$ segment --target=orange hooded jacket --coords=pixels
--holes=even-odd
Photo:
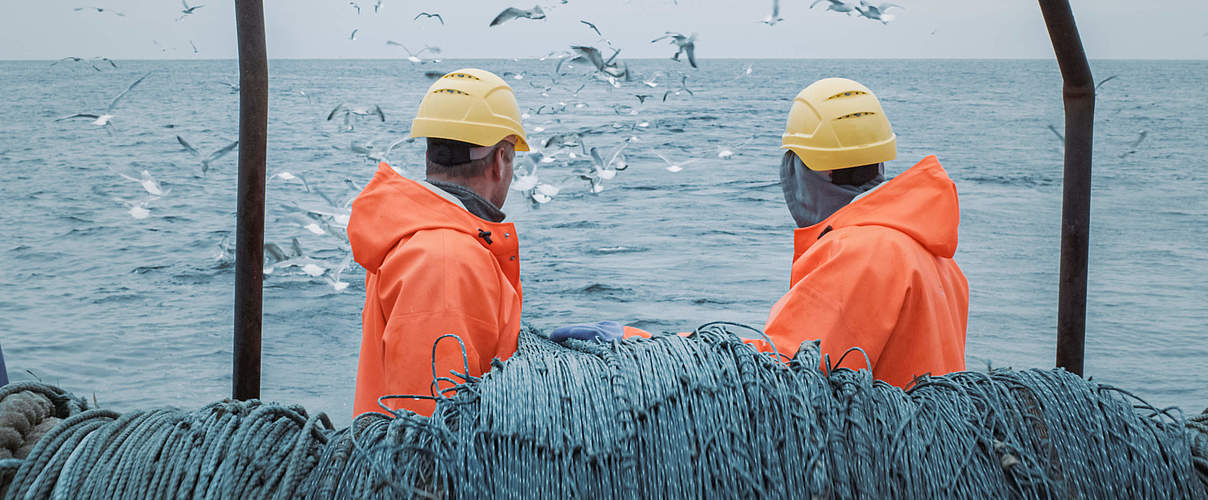
[[[957,244],[959,208],[955,185],[934,156],[929,156],[907,171],[841,208],[821,223],[794,231],[795,258],[792,266],[789,292],[773,306],[765,330],[784,354],[793,356],[802,342],[820,338],[822,353],[835,364],[850,347],[861,347],[867,355],[875,378],[903,388],[920,374],[936,375],[963,370],[969,294],[967,280],[953,259]],[[840,366],[856,369],[866,368],[864,357],[853,351]]]
[[[516,351],[522,304],[517,235],[513,224],[484,221],[428,186],[402,177],[383,162],[370,182],[353,203],[348,232],[355,260],[366,269],[366,297],[363,313],[363,333],[356,384],[354,414],[379,410],[378,397],[389,394],[433,395],[433,343],[442,334],[456,334],[464,343],[469,375],[480,376],[489,369],[492,358],[506,359]],[[441,340],[435,351],[435,377],[455,378],[450,372],[464,373],[460,344],[452,338]],[[386,404],[430,416],[436,404],[430,399],[387,399]],[[442,381],[438,387],[447,388],[452,384]]]

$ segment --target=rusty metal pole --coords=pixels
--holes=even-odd
[[[1083,372],[1087,293],[1093,131],[1095,96],[1094,81],[1090,68],[1068,0],[1039,0],[1063,79],[1063,97],[1065,112],[1065,145],[1060,266],[1060,279],[1056,365],[1080,376]]]
[[[234,323],[233,397],[238,400],[258,399],[260,395],[263,254],[265,199],[265,183],[268,101],[268,73],[262,0],[235,0],[240,76],[240,114],[236,251],[236,269]]]

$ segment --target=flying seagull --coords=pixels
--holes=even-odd
[[[93,119],[93,125],[106,127],[106,129],[112,133],[111,126],[111,121],[114,117],[113,112],[120,101],[130,92],[152,73],[147,73],[134,82],[129,87],[114,98],[110,103],[105,112],[100,114],[80,113],[57,119],[56,121],[60,121],[78,118],[89,118]]]
[[[545,19],[545,14],[540,6],[535,6],[531,9],[525,10],[514,7],[510,7],[504,10],[499,14],[490,22],[489,26],[492,27],[517,18],[524,18],[536,20]]]
[[[683,170],[683,166],[689,164],[698,160],[699,159],[691,159],[681,162],[673,162],[662,155],[658,153],[654,154],[664,161],[667,165],[666,170],[670,172],[675,173],[679,172]]]
[[[123,13],[109,9],[107,9],[100,7],[78,7],[73,10],[77,12],[87,10],[94,10],[99,13],[109,12],[115,15],[124,17],[125,15]]]
[[[357,11],[357,15],[361,15],[361,9],[359,5],[354,1],[350,1],[349,4],[351,6]]]
[[[859,4],[853,7],[857,12],[866,18],[879,21],[886,24],[894,19],[894,16],[885,14],[885,11],[890,8],[895,8],[904,9],[902,6],[890,3],[883,3],[879,5],[869,4],[864,0],[860,0]]]
[[[235,141],[225,146],[212,152],[201,160],[202,170],[203,175],[207,173],[212,163],[224,156],[237,149],[239,142]],[[178,142],[187,151],[196,157],[201,158],[201,153],[182,137],[178,135],[176,138]]]
[[[192,14],[198,9],[204,7],[204,5],[200,5],[190,6],[187,4],[187,0],[182,0],[182,4],[183,8],[182,13],[185,16]]]
[[[359,30],[360,29],[354,29],[349,36],[349,40],[356,40],[356,36]]]
[[[783,21],[779,14],[779,0],[773,0],[773,9],[771,14],[763,19],[761,22],[770,26],[773,26],[779,22]]]
[[[331,111],[327,117],[327,121],[331,121],[339,112],[343,111],[345,129],[350,131],[353,129],[351,120],[353,116],[370,116],[375,115],[379,117],[380,121],[384,122],[386,121],[383,110],[376,104],[372,109],[359,107],[357,108],[349,108],[344,103],[340,103]]]
[[[673,94],[677,96],[682,94],[683,92],[687,92],[689,95],[694,96],[694,92],[686,86],[687,75],[682,73],[681,74],[681,81],[680,88],[676,90],[669,89],[665,91],[663,96],[662,101],[665,102],[670,94]]]
[[[585,20],[580,20],[580,22],[584,24],[590,28],[597,33],[598,36],[602,36],[602,34],[598,28],[592,23]]]
[[[679,61],[680,54],[686,54],[690,65],[694,68],[698,68],[694,56],[696,33],[686,36],[680,33],[668,32],[664,35],[651,41],[652,44],[661,40],[668,39],[677,46],[677,52],[672,56],[671,60]]]
[[[383,1],[381,0],[377,0],[375,4],[374,5],[374,12],[375,14],[379,13],[380,8],[382,5]]]
[[[423,12],[418,13],[413,20],[418,20],[420,17],[435,18],[443,25],[445,24],[442,16],[438,13],[432,14],[434,13]]]
[[[419,56],[427,52],[434,54],[439,54],[441,50],[439,47],[424,46],[426,47],[417,51],[412,51],[402,44],[391,40],[386,41],[386,45],[396,46],[401,48],[408,53],[408,60],[413,63],[422,63],[426,61]],[[435,62],[440,62],[435,59],[430,59]]]
[[[853,5],[849,4],[843,0],[815,0],[810,6],[811,9],[819,3],[827,2],[828,4],[826,10],[849,14],[853,11],[854,7]]]

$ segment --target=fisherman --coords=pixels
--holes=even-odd
[[[363,333],[355,393],[354,414],[383,411],[378,402],[381,395],[413,395],[417,398],[382,400],[389,407],[431,415],[435,397],[452,385],[450,381],[479,376],[489,369],[493,358],[507,359],[517,348],[522,302],[517,231],[502,211],[513,176],[514,151],[529,151],[513,89],[497,75],[480,69],[462,69],[442,76],[425,93],[411,127],[411,138],[426,138],[426,180],[408,180],[382,161],[375,175],[353,203],[348,232],[355,260],[366,269]]]
[[[781,144],[785,151],[780,172],[785,201],[796,225],[789,292],[772,307],[765,330],[782,352],[793,356],[802,342],[820,338],[822,352],[831,364],[854,369],[869,368],[875,378],[903,388],[918,376],[963,370],[969,294],[967,280],[953,259],[957,244],[959,212],[956,186],[933,155],[886,182],[883,163],[896,158],[896,138],[876,96],[866,87],[849,79],[827,78],[813,83],[795,96]],[[859,347],[867,358],[852,350]]]

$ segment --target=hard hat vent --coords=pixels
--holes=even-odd
[[[433,91],[433,94],[449,94],[456,95],[469,96],[470,94],[461,90],[446,88],[444,89],[438,89]]]
[[[477,81],[481,81],[481,79],[473,75],[465,73],[451,73],[443,76],[442,78],[467,79],[475,80]]]
[[[826,100],[832,100],[842,98],[858,96],[862,95],[866,95],[869,93],[863,91],[855,90],[842,92],[831,96]]]
[[[877,114],[874,112],[856,112],[858,113],[853,113],[841,116],[835,119],[837,120],[841,120],[854,118],[858,118],[866,116],[872,116]]]

